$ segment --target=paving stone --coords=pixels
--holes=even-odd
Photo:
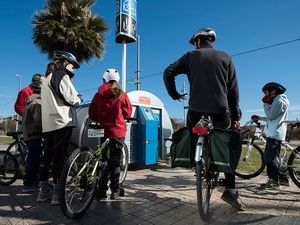
[[[277,225],[281,224],[296,225],[300,224],[300,189],[293,184],[289,187],[284,187],[279,190],[263,191],[258,190],[257,187],[266,180],[266,175],[261,175],[250,180],[236,179],[240,195],[247,207],[246,211],[240,212],[219,198],[225,189],[222,187],[216,187],[212,194],[210,208],[210,219],[206,222],[201,220],[198,211],[195,182],[195,178],[191,170],[179,169],[173,169],[165,165],[159,165],[152,169],[150,168],[129,171],[125,186],[126,193],[125,197],[112,202],[109,198],[103,201],[94,201],[89,209],[82,218],[75,220],[71,220],[65,217],[60,210],[60,207],[52,207],[49,202],[42,204],[35,203],[36,193],[25,194],[21,193],[22,180],[18,180],[13,184],[9,186],[0,186],[0,225],[5,224],[31,224],[60,225],[65,224],[76,225],[82,224],[86,225],[105,224],[136,224],[147,225],[151,224],[160,225],[172,224],[177,225],[199,224],[230,225],[250,224]]]

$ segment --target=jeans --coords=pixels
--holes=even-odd
[[[231,124],[231,120],[229,115],[225,114],[224,115],[220,114],[207,113],[197,112],[189,110],[187,116],[187,125],[191,130],[201,118],[203,116],[211,116],[214,128],[215,127],[222,128],[222,129],[226,129],[230,128]],[[235,175],[233,174],[228,173],[224,173],[225,177],[225,187],[230,189],[234,189],[235,187]],[[193,152],[191,152],[191,156],[190,157],[192,162],[194,162],[195,148],[196,150],[196,135],[193,135],[193,138],[195,141],[192,142],[192,144],[191,148]]]
[[[279,173],[280,162],[279,161],[279,155],[282,141],[273,139],[271,138],[267,138],[266,146],[265,149],[264,160],[267,167],[267,174],[269,179],[273,179],[274,181],[278,181]]]
[[[32,140],[26,141],[26,145],[28,152],[26,162],[26,172],[23,181],[25,186],[31,186],[38,185],[38,174],[41,158],[42,149],[41,144],[41,139],[35,139],[37,140]]]

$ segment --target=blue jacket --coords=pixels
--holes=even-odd
[[[266,121],[266,126],[265,124],[264,132],[268,138],[270,138],[278,140],[285,140],[287,128],[287,124],[282,122],[286,120],[287,120],[288,115],[288,111],[289,101],[286,95],[282,94],[280,94],[274,98],[272,104],[264,104],[264,109],[266,116],[267,117],[263,117],[260,119]]]

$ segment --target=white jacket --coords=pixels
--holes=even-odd
[[[63,70],[59,70],[59,72],[55,71],[54,73],[55,79],[51,73],[42,84],[41,92],[42,124],[42,129],[43,133],[52,131],[60,129],[65,127],[72,126],[76,126],[77,121],[76,118],[76,112],[73,106],[78,105],[81,101],[79,97],[78,98],[78,93],[75,89],[70,79],[69,75],[64,72]]]
[[[288,115],[288,111],[289,101],[286,96],[287,95],[281,94],[274,98],[272,104],[264,104],[264,112],[265,110],[266,117],[262,117],[261,120],[265,120],[266,122],[265,129],[264,127],[264,132],[268,138],[271,138],[277,140],[285,140],[287,128],[287,124],[282,122],[287,119]]]

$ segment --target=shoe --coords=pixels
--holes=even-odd
[[[289,179],[285,177],[281,177],[280,176],[279,181],[280,186],[287,186],[287,187],[291,185]]]
[[[54,205],[59,205],[59,198],[58,194],[54,193],[52,194],[51,205],[56,206]]]
[[[59,184],[54,184],[53,189],[52,197],[51,201],[51,205],[59,205]]]
[[[37,196],[36,202],[41,203],[45,202],[51,199],[52,195],[50,191],[46,192],[42,192],[41,189],[38,194],[38,198]]]
[[[107,198],[106,191],[102,190],[96,190],[94,195],[96,200],[106,199]]]
[[[22,189],[22,193],[27,193],[39,191],[39,187],[37,185],[33,185],[27,186],[29,185],[23,185]]]
[[[245,207],[246,209],[245,203],[244,205],[239,197],[238,192],[235,193],[237,194],[232,194],[227,188],[222,195],[221,198],[221,199],[226,202],[233,206],[235,208],[241,211],[243,211]]]
[[[115,191],[112,190],[111,193],[110,199],[112,200],[116,200],[120,198],[118,197],[123,197],[125,195],[125,191],[123,187],[120,187],[119,190]]]
[[[260,185],[259,189],[274,189],[279,188],[280,184],[279,186],[279,182],[272,180],[274,179],[270,179],[265,183]]]

